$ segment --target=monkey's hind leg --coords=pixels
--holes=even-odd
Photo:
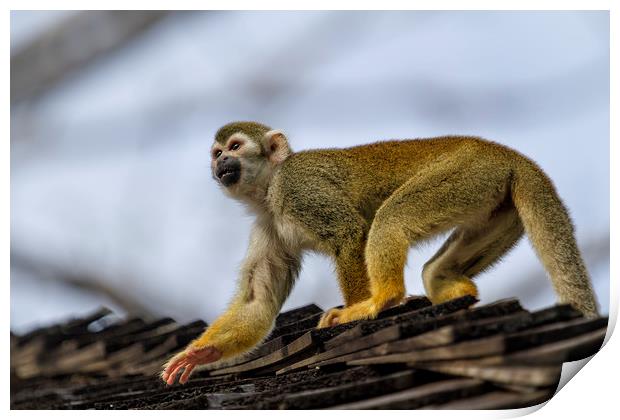
[[[477,221],[457,227],[438,251],[424,266],[422,274],[427,295],[434,305],[466,295],[478,296],[477,289],[471,278],[488,268],[497,261],[516,244],[523,235],[524,229],[513,204],[506,200],[502,205],[489,214],[484,215]]]
[[[365,253],[366,264],[370,281],[370,298],[339,311],[331,325],[362,319],[375,318],[381,310],[400,302],[405,297],[404,270],[409,247],[413,244],[456,226],[462,225],[484,213],[488,214],[500,204],[506,197],[509,176],[509,172],[486,164],[474,165],[466,157],[461,161],[457,158],[434,165],[426,170],[421,170],[392,194],[377,211],[369,232]]]

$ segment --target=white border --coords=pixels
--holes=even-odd
[[[298,1],[294,3],[283,1],[264,1],[259,3],[250,1],[212,1],[178,0],[173,2],[160,0],[144,1],[92,1],[88,2],[73,0],[51,2],[31,1],[8,1],[8,10],[2,17],[3,36],[9,38],[9,10],[89,9],[115,9],[119,10],[138,9],[150,10],[165,9],[195,10],[199,9],[228,10],[258,9],[345,10],[361,9],[370,10],[396,9],[405,10],[610,10],[611,48],[611,139],[616,139],[617,127],[613,116],[617,115],[617,86],[614,75],[618,72],[617,53],[618,19],[616,14],[619,9],[612,0],[535,0],[505,1],[479,0],[471,1],[444,0],[407,2],[403,1],[385,0],[378,2],[359,0],[353,3],[333,0]],[[606,345],[577,375],[577,379],[572,380],[542,408],[531,414],[536,419],[548,419],[611,415],[615,410],[616,389],[613,384],[620,378],[617,359],[613,356],[618,353],[619,346],[617,337],[609,340]],[[3,113],[5,123],[4,150],[0,155],[1,178],[0,189],[5,200],[0,210],[3,216],[1,265],[5,274],[4,287],[9,288],[10,211],[9,204],[10,169],[9,119],[9,70],[10,66],[9,39],[1,45],[7,62],[3,68],[5,75]],[[509,418],[527,414],[535,409],[477,412],[473,411],[447,412],[420,411],[415,413],[404,411],[393,411],[380,413],[394,417],[407,416],[442,418]],[[112,417],[123,415],[158,417],[171,415],[164,412],[81,412],[57,411],[43,413],[47,417],[72,416]],[[291,412],[208,412],[193,411],[183,413],[183,417],[218,417],[223,415],[233,417],[246,415],[290,416]],[[617,238],[618,228],[613,217],[611,223],[611,279],[617,279],[615,259],[618,255]],[[616,282],[611,282],[610,325],[615,326],[618,308],[618,292]],[[611,140],[611,185],[617,180],[618,146]],[[5,343],[2,349],[5,362],[9,360],[9,328],[10,302],[6,302]],[[324,412],[320,416],[375,416],[374,412]],[[9,409],[9,376],[7,371],[3,385],[5,408]],[[10,415],[18,417],[40,416],[38,412],[11,411]],[[617,195],[611,190],[611,214],[618,214]],[[309,412],[295,412],[295,416],[314,415]],[[5,289],[5,299],[9,301],[9,292]]]

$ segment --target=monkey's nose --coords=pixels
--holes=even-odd
[[[227,161],[229,157],[227,156],[223,156],[219,159],[223,162],[226,162]]]

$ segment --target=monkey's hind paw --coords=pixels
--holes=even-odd
[[[383,308],[387,306],[385,304],[381,305],[376,304],[372,298],[355,304],[341,309],[337,308],[330,309],[322,317],[318,325],[318,328],[330,327],[354,321],[366,319],[375,319],[379,311],[377,308]]]
[[[444,280],[436,286],[429,297],[434,305],[464,296],[469,295],[476,297],[478,297],[478,291],[476,285],[467,277],[463,276],[455,279]]]
[[[342,310],[337,308],[332,308],[323,314],[318,324],[317,328],[324,328],[334,326],[339,324],[341,314]]]

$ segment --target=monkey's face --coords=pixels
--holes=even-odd
[[[214,143],[211,150],[211,166],[213,177],[225,190],[229,194],[238,198],[252,194],[256,189],[266,182],[267,159],[262,151],[260,144],[244,133],[239,132],[232,135],[224,141]]]
[[[218,160],[215,169],[215,175],[218,180],[226,187],[230,187],[238,182],[241,176],[241,164],[239,158],[235,157],[224,156],[221,160]]]

